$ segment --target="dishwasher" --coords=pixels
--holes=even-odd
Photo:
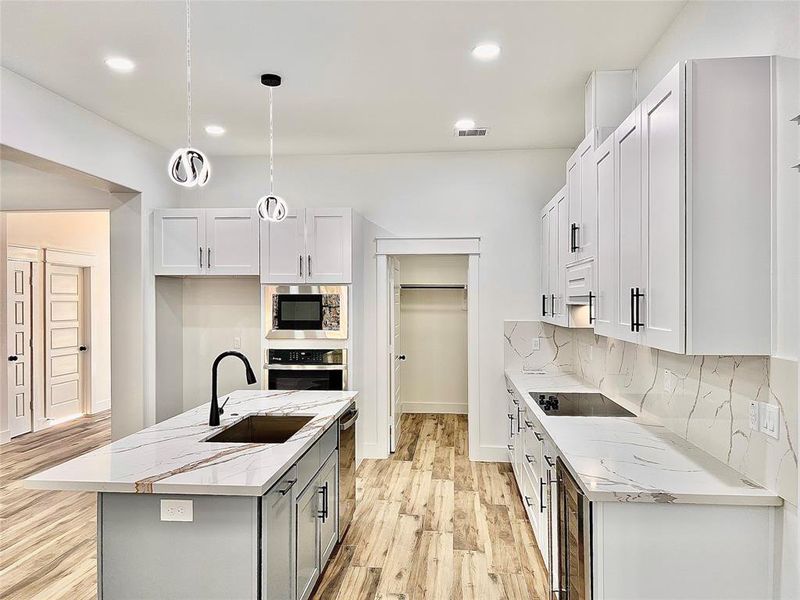
[[[355,424],[358,417],[358,411],[354,404],[339,418],[339,543],[343,540],[348,527],[353,519],[356,503],[356,465],[355,461],[356,435],[356,429]]]

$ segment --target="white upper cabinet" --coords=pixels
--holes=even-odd
[[[352,209],[302,209],[291,211],[285,220],[279,223],[264,221],[261,227],[261,283],[305,283],[324,284],[333,283],[344,284],[352,282]]]
[[[257,275],[259,271],[259,244],[258,219],[255,210],[247,209],[165,209],[154,211],[154,275]]]
[[[293,283],[304,282],[305,272],[305,210],[290,210],[282,222],[261,221],[261,283]]]
[[[550,266],[549,235],[549,209],[547,205],[540,213],[540,230],[541,234],[540,245],[540,281],[541,299],[540,314],[543,320],[546,320],[549,315],[549,304],[550,300],[549,296],[550,284],[549,286]]]
[[[675,66],[596,152],[597,250],[597,296],[595,329],[597,333],[676,353],[722,355],[757,355],[770,353],[771,288],[772,114],[771,92],[775,59],[757,57],[690,61]]]
[[[581,143],[567,162],[566,169],[566,181],[568,204],[568,230],[564,235],[568,236],[567,242],[568,254],[568,264],[594,258],[595,252],[596,224],[596,206],[594,188],[594,167],[593,136],[589,135]]]
[[[306,283],[349,283],[352,279],[351,267],[352,221],[352,209],[306,209],[306,230],[307,270]]]
[[[259,219],[255,210],[251,209],[206,209],[205,213],[206,249],[206,269],[208,274],[217,275],[259,275]]]
[[[154,211],[154,271],[156,275],[197,275],[202,273],[205,257],[205,221],[202,209],[168,209]]]
[[[542,288],[541,309],[543,321],[558,325],[568,326],[568,314],[565,298],[565,270],[567,257],[569,250],[567,243],[567,215],[568,211],[565,185],[542,210],[540,214],[542,233],[542,273],[541,282]]]

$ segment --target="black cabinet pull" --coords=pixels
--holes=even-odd
[[[547,297],[544,293],[542,296],[542,316],[546,316],[547,315],[546,304],[546,299]]]
[[[555,317],[555,295],[553,294],[551,294],[551,316]]]
[[[544,501],[544,489],[545,483],[541,477],[540,478],[540,492],[539,496],[540,500],[540,513],[543,513],[546,507]]]
[[[555,461],[553,461],[552,457],[548,456],[549,455],[544,455],[544,458],[549,467],[551,467],[551,468],[555,466]]]
[[[281,490],[276,491],[282,495],[286,495],[292,488],[297,481],[297,479],[293,479],[286,481],[287,487]]]
[[[633,315],[632,322],[632,330],[638,332],[645,325],[640,321],[641,315],[640,316],[641,307],[641,300],[644,296],[644,294],[637,286],[632,292],[632,311]]]
[[[525,502],[527,505],[527,506],[532,508],[533,506],[533,501],[531,497],[525,496]]]
[[[543,441],[543,435],[538,432],[534,431],[535,439],[536,437],[537,441]]]
[[[572,223],[570,227],[570,252],[573,253],[577,252],[579,250],[578,239],[578,233],[580,228],[576,223]]]
[[[590,290],[588,295],[589,303],[589,323],[590,325],[594,323],[595,319],[593,315],[593,300],[594,296],[592,292]]]

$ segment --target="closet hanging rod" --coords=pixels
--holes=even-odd
[[[400,284],[400,289],[430,289],[453,290],[466,290],[467,286],[464,284]]]

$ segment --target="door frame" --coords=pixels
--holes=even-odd
[[[92,348],[92,334],[91,317],[93,312],[91,292],[93,278],[96,274],[97,258],[94,254],[70,250],[51,248],[44,248],[44,262],[49,265],[68,266],[78,267],[82,269],[82,295],[81,334],[82,342],[88,346],[88,352],[81,353],[81,392],[82,396],[81,413],[88,414],[99,412],[93,405]],[[42,421],[40,429],[44,429],[62,421],[45,418],[44,394],[42,394],[39,402],[34,401],[34,406],[41,411],[38,415],[34,410],[35,422]],[[42,342],[41,349],[43,353],[44,347],[44,322],[42,319],[41,337]],[[42,376],[42,388],[44,391],[44,380]]]
[[[467,294],[467,315],[468,417],[468,443],[470,460],[480,460],[480,406],[479,355],[480,351],[479,336],[479,283],[480,237],[376,237],[377,286],[377,319],[376,328],[379,357],[387,356],[389,349],[389,303],[391,299],[388,288],[390,256],[415,255],[464,255],[468,257]],[[388,360],[378,359],[377,364],[377,447],[383,449],[385,458],[389,456],[390,442],[390,377]]]

